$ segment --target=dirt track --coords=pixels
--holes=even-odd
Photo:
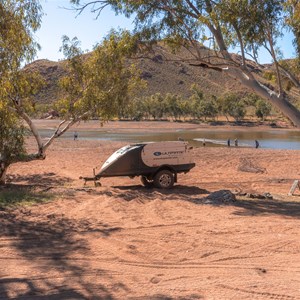
[[[300,155],[298,151],[278,151],[255,149],[199,148],[194,153],[197,166],[188,174],[179,176],[179,182],[171,192],[141,187],[139,179],[119,178],[102,179],[102,187],[95,189],[90,183],[86,189],[77,177],[90,174],[97,161],[101,164],[121,143],[58,141],[50,151],[47,160],[15,165],[8,171],[14,184],[39,184],[35,191],[49,190],[46,192],[57,195],[55,201],[10,211],[0,211],[0,245],[1,249],[0,278],[0,299],[230,299],[300,299],[300,194],[289,198],[287,194],[294,179],[300,177]],[[274,196],[274,200],[237,198],[236,202],[225,204],[206,201],[205,197],[211,192],[223,189],[242,192],[257,193],[268,192]]]

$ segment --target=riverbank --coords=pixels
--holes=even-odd
[[[276,150],[234,147],[201,147],[192,149],[196,166],[187,176],[181,175],[179,184],[197,186],[209,190],[227,189],[241,191],[262,193],[267,192],[285,196],[288,192],[293,181],[300,178],[300,152],[296,150]],[[66,185],[78,188],[84,183],[78,177],[83,176],[91,176],[95,167],[97,172],[106,159],[115,151],[126,144],[122,142],[93,140],[83,140],[57,139],[49,149],[45,160],[14,164],[10,167],[8,174],[11,182],[29,184],[50,183],[59,183],[61,179]],[[117,185],[139,185],[139,178],[103,178],[103,185],[107,187]],[[35,147],[33,138],[28,138],[28,151],[34,151]]]
[[[61,138],[66,139],[73,139],[75,135],[82,140],[122,141],[124,144],[131,143],[161,141],[182,139],[188,141],[193,147],[201,147],[205,138],[207,146],[222,146],[226,145],[229,138],[231,141],[231,145],[234,146],[234,140],[237,140],[240,147],[255,147],[255,140],[258,140],[261,148],[272,149],[287,149],[300,150],[300,131],[293,128],[272,128],[264,124],[250,127],[231,125],[214,126],[206,124],[197,124],[173,122],[167,122],[157,121],[149,122],[113,121],[106,123],[101,127],[99,121],[89,121],[77,125],[64,134]],[[36,124],[40,131],[43,138],[47,138],[52,135],[60,121],[56,120],[35,120]]]
[[[118,130],[131,131],[142,130],[146,132],[154,130],[164,131],[185,130],[190,130],[215,129],[222,130],[235,129],[243,131],[244,130],[266,130],[270,129],[285,130],[298,130],[293,127],[282,121],[277,121],[276,126],[272,126],[267,122],[246,122],[242,123],[226,122],[196,123],[188,122],[159,121],[109,121],[102,124],[96,120],[89,120],[91,121],[81,122],[73,126],[71,130],[93,130],[97,129],[101,131],[110,130]],[[47,119],[37,119],[33,120],[37,127],[42,129],[49,128],[53,129],[58,126],[61,120],[55,119],[45,120]]]
[[[78,176],[91,176],[95,167],[99,167],[113,152],[125,143],[114,141],[84,140],[59,139],[52,145],[45,160],[15,164],[7,170],[11,187],[28,188],[34,193],[45,193],[55,198],[50,202],[17,209],[0,211],[0,244],[3,262],[0,266],[0,299],[27,299],[38,298],[61,299],[259,299],[298,299],[300,294],[299,286],[300,258],[300,191],[296,190],[295,196],[287,196],[294,179],[300,179],[300,151],[282,150],[201,147],[192,149],[196,166],[188,173],[178,175],[178,182],[172,190],[147,189],[140,184],[139,178],[103,178],[101,187],[95,188],[91,182],[85,186]],[[211,201],[206,198],[210,193],[227,189],[237,194],[237,200],[228,203]],[[249,198],[240,196],[248,193],[255,195],[267,193],[273,197],[268,199]],[[144,131],[142,124],[133,122],[129,127]],[[154,130],[161,129],[150,122],[144,127]],[[29,137],[27,141],[29,149],[34,149],[33,139]]]

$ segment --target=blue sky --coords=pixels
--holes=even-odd
[[[133,28],[132,21],[122,16],[116,16],[109,8],[105,9],[99,18],[95,21],[95,15],[88,10],[84,12],[76,17],[77,13],[75,11],[64,9],[64,8],[71,8],[70,2],[67,0],[41,0],[45,16],[44,14],[42,21],[42,26],[36,34],[36,41],[40,44],[42,48],[38,55],[37,59],[47,59],[56,61],[59,59],[63,58],[63,54],[58,51],[62,44],[62,36],[66,35],[72,38],[76,36],[81,42],[82,50],[92,50],[93,46],[103,38],[108,33],[111,28],[124,28],[131,29]]]
[[[41,51],[39,51],[37,59],[47,59],[55,61],[63,58],[63,54],[58,51],[62,43],[62,36],[66,35],[72,38],[76,36],[81,42],[82,50],[92,50],[93,46],[103,38],[108,33],[111,28],[124,28],[131,29],[133,28],[132,21],[122,16],[116,16],[108,7],[104,10],[99,18],[95,20],[95,15],[88,10],[77,16],[75,11],[64,9],[63,7],[67,8],[71,7],[68,0],[42,0],[43,9],[45,14],[43,20],[41,28],[36,34],[36,40],[42,47]],[[286,34],[280,43],[282,46],[283,53],[285,58],[290,58],[294,56],[294,51],[291,42],[292,38],[291,34]],[[260,63],[268,63],[270,60],[267,54],[262,52]]]

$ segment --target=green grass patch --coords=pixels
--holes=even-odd
[[[0,208],[4,209],[7,208],[11,208],[19,206],[29,206],[35,204],[48,202],[54,199],[55,195],[34,189],[35,188],[21,187],[5,187],[0,189]]]

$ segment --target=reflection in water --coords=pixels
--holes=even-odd
[[[222,130],[180,130],[173,132],[156,132],[158,133],[149,132],[141,133],[137,132],[133,133],[125,132],[107,132],[98,130],[90,130],[86,131],[78,131],[80,140],[99,140],[122,141],[125,143],[132,143],[156,141],[166,141],[177,140],[181,138],[188,141],[195,147],[201,147],[204,137],[206,141],[206,146],[215,146],[213,147],[227,146],[227,140],[230,139],[233,145],[234,138],[239,140],[239,146],[250,147],[255,147],[255,140],[258,140],[261,148],[282,149],[289,149],[300,150],[300,131],[278,130],[256,131]],[[41,132],[42,137],[49,137],[52,132],[50,129],[42,129]],[[65,134],[62,138],[69,139],[73,139],[73,132],[71,131]]]

